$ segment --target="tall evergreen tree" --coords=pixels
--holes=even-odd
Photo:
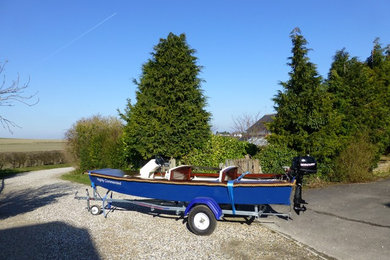
[[[279,91],[274,98],[276,114],[274,121],[270,125],[270,129],[272,133],[269,139],[271,143],[278,144],[284,144],[301,154],[305,154],[309,153],[317,157],[318,160],[323,162],[335,155],[339,147],[337,139],[338,135],[337,130],[341,122],[341,117],[332,110],[333,99],[322,83],[322,77],[317,73],[316,66],[310,62],[307,55],[309,50],[306,47],[307,41],[301,34],[300,30],[297,28],[292,31],[290,36],[293,44],[292,55],[288,64],[291,68],[290,79],[286,82],[279,83],[283,86],[284,91]]]
[[[378,146],[380,152],[382,153],[386,151],[390,153],[390,54],[389,56],[390,45],[383,49],[379,41],[378,37],[374,42],[374,46],[370,56],[366,62],[367,66],[372,70],[372,99],[367,105],[370,110],[371,117],[368,122],[371,130],[371,141]]]
[[[344,50],[338,51],[335,56],[329,73],[327,82],[329,92],[335,96],[334,108],[345,117],[342,124],[342,132],[346,139],[350,139],[357,135],[365,133],[371,142],[377,145],[380,152],[385,151],[390,144],[390,60],[378,40],[374,40],[374,46],[370,56],[365,62],[359,61],[356,57],[350,58],[349,54]]]
[[[179,158],[187,154],[194,148],[201,148],[209,138],[211,132],[209,123],[210,113],[205,110],[206,99],[201,90],[201,80],[198,76],[202,68],[196,64],[197,59],[194,55],[195,51],[188,46],[184,33],[178,36],[171,32],[166,39],[161,39],[155,47],[151,58],[143,65],[140,80],[134,82],[138,87],[136,94],[136,104],[132,106],[129,100],[124,118],[128,121],[124,131],[124,138],[127,156],[133,161],[138,157],[145,159],[150,158],[157,154]]]
[[[385,59],[383,63],[381,68],[380,79],[381,84],[383,84],[382,88],[383,98],[383,103],[386,111],[384,111],[384,115],[385,117],[384,121],[385,123],[383,128],[384,130],[383,143],[382,147],[384,152],[388,154],[390,153],[390,45],[387,45],[387,46],[384,50]]]
[[[358,132],[364,132],[368,130],[366,126],[367,121],[370,114],[366,105],[370,102],[372,93],[371,89],[372,85],[372,74],[370,69],[363,63],[359,61],[356,57],[350,58],[350,54],[343,49],[343,50],[336,52],[328,77],[327,83],[329,92],[335,96],[334,108],[345,117],[342,124],[342,133],[346,136],[352,136]]]

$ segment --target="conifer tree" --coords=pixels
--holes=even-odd
[[[210,113],[205,110],[206,99],[201,90],[201,80],[198,76],[202,68],[196,64],[197,59],[194,55],[195,51],[189,47],[184,34],[177,36],[171,32],[166,39],[160,39],[159,43],[154,47],[154,52],[151,53],[152,57],[142,66],[142,74],[139,80],[134,82],[138,87],[136,94],[136,103],[132,106],[129,100],[124,118],[128,121],[124,131],[124,139],[127,157],[134,162],[137,158],[148,159],[158,154],[165,156],[179,158],[187,154],[193,149],[202,147],[209,140],[210,130]]]
[[[370,116],[368,123],[370,129],[371,141],[378,146],[380,152],[390,151],[390,66],[389,45],[387,48],[383,48],[379,42],[379,37],[374,42],[374,46],[370,56],[366,62],[367,66],[372,70],[372,93],[370,101],[367,106],[370,111]]]
[[[317,72],[315,64],[311,63],[307,55],[309,50],[306,47],[307,41],[301,34],[299,28],[295,28],[290,35],[293,44],[292,55],[288,64],[291,67],[290,78],[287,82],[280,82],[284,90],[279,92],[274,98],[276,114],[274,121],[270,125],[270,129],[272,133],[269,139],[270,143],[285,145],[295,150],[300,154],[310,154],[315,156],[318,160],[323,162],[334,156],[339,148],[337,129],[341,122],[341,117],[332,110],[333,99],[322,82],[322,78]]]
[[[389,56],[390,45],[383,49],[379,41],[378,37],[374,42],[374,46],[370,56],[367,60],[367,65],[371,68],[374,75],[372,84],[373,98],[368,106],[371,110],[370,126],[372,139],[372,142],[378,146],[380,152],[382,153],[386,151],[390,153],[390,54]]]
[[[369,111],[367,105],[372,97],[372,72],[365,64],[359,61],[356,57],[350,58],[350,54],[343,49],[343,50],[336,52],[328,77],[327,83],[329,92],[333,94],[335,98],[334,107],[339,113],[343,115],[342,132],[346,137],[351,136],[358,132],[363,132],[368,131],[367,122],[369,115]]]
[[[390,60],[384,49],[381,46],[376,38],[370,57],[364,62],[359,61],[356,57],[350,58],[349,54],[344,50],[338,51],[335,56],[329,73],[327,82],[329,92],[335,96],[334,108],[344,117],[341,128],[346,140],[354,137],[363,133],[367,136],[372,143],[378,146],[378,152],[384,152],[390,146]]]

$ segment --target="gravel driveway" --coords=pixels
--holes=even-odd
[[[76,191],[83,196],[87,187],[61,180],[57,177],[73,168],[63,168],[19,174],[3,181],[0,187],[0,259],[325,259],[309,248],[292,240],[272,231],[256,221],[249,225],[240,219],[232,221],[218,221],[217,227],[213,234],[206,237],[196,236],[188,230],[180,217],[172,215],[161,215],[157,216],[142,210],[131,207],[127,210],[117,210],[110,213],[106,219],[102,215],[94,216],[86,211],[86,201],[78,201],[73,198]],[[114,194],[117,198],[121,198],[120,194]]]

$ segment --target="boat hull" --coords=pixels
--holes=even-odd
[[[290,205],[290,197],[295,181],[289,182],[242,182],[234,183],[229,192],[228,184],[219,182],[195,181],[171,181],[160,179],[159,180],[151,179],[130,178],[126,177],[105,175],[100,173],[90,172],[89,176],[93,187],[100,186],[109,190],[125,194],[148,198],[163,200],[189,202],[198,197],[208,197],[213,199],[219,204],[231,204],[232,200],[236,204],[249,204],[253,205],[268,204],[277,204]]]

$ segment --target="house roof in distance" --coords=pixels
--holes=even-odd
[[[275,115],[277,114],[269,114],[265,115],[254,124],[250,127],[247,130],[248,133],[268,132],[268,130],[266,127],[265,123],[268,123],[273,121],[273,117],[277,116]]]

